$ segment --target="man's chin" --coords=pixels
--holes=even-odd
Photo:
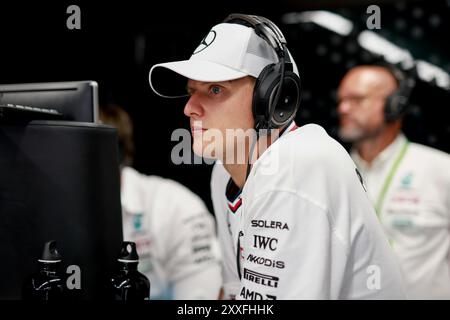
[[[341,141],[348,143],[354,143],[360,141],[364,139],[364,133],[360,130],[355,129],[349,130],[348,129],[346,130],[340,129],[338,132],[338,136]]]
[[[195,142],[192,149],[194,154],[199,157],[207,159],[215,159],[217,160],[216,152],[214,148],[206,146],[196,146]]]
[[[196,148],[194,145],[192,150],[195,155],[199,157],[202,157],[202,159],[205,155],[202,149],[200,148]]]

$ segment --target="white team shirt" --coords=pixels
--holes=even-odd
[[[379,213],[379,217],[403,270],[407,287],[408,297],[416,299],[450,299],[450,271],[449,267],[450,241],[450,156],[444,152],[414,143],[409,143],[405,154],[393,176],[391,181],[386,190],[386,194]],[[404,135],[400,134],[386,149],[375,158],[370,167],[359,156],[356,151],[352,151],[352,156],[365,180],[371,199],[374,204],[378,202],[378,198],[396,159],[407,141]]]
[[[142,175],[130,167],[124,167],[121,173],[121,196],[123,216],[123,231],[125,240],[136,242],[138,253],[141,259],[137,269],[149,278],[151,285],[150,299],[217,299],[221,285],[219,254],[213,218],[199,197],[177,182],[159,177]]]
[[[322,127],[310,124],[292,131],[289,127],[283,135],[268,148],[255,163],[241,193],[233,192],[233,182],[221,163],[216,163],[211,180],[212,195],[222,252],[224,287],[226,298],[246,299],[401,299],[405,298],[401,273],[371,204],[356,172],[355,165],[343,147],[327,135]]]

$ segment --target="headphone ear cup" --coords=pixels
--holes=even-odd
[[[294,119],[300,104],[300,79],[294,72],[290,71],[286,71],[283,81],[282,91],[274,110],[272,114],[271,123],[275,124],[276,127],[282,127],[290,122]]]
[[[391,94],[387,97],[385,104],[384,111],[385,123],[393,122],[401,118],[407,111],[410,97],[411,93],[414,88],[415,84],[415,79],[412,73],[415,69],[409,70],[403,70],[396,65],[388,63],[383,62],[374,64],[383,68],[387,70],[395,79],[399,87]]]
[[[253,113],[255,121],[255,127],[264,129],[279,128],[287,124],[293,120],[299,107],[300,99],[300,79],[293,71],[285,71],[285,74],[281,93],[276,104],[275,100],[281,76],[281,66],[278,64],[272,64],[265,67],[256,81],[253,96]]]
[[[402,95],[400,91],[396,91],[387,97],[386,99],[384,111],[385,121],[388,122],[392,122],[397,120],[400,119],[403,115],[405,113],[408,101],[406,96]]]
[[[394,110],[397,108],[394,106],[393,106],[395,99],[393,99],[395,94],[395,92],[391,94],[386,98],[384,109],[384,114],[385,122],[388,123],[394,121],[395,115],[393,111]]]
[[[253,102],[252,106],[253,114],[255,121],[255,127],[258,128],[267,129],[269,125],[270,115],[272,109],[271,103],[271,99],[276,93],[276,89],[278,82],[279,74],[276,70],[276,64],[270,64],[265,67],[261,72],[259,76],[256,81],[253,94]]]

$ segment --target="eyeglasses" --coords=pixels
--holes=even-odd
[[[362,105],[366,100],[373,99],[381,99],[385,100],[387,96],[381,95],[352,95],[344,97],[337,99],[337,104],[339,105],[344,102],[352,106]]]

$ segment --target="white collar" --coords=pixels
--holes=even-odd
[[[366,160],[362,159],[356,149],[352,148],[351,155],[357,167],[363,170],[369,170],[373,168],[379,167],[384,165],[394,158],[399,151],[407,140],[404,134],[400,133],[391,144],[387,146],[384,150],[377,155],[370,164]]]
[[[285,135],[292,131],[293,131],[298,128],[297,123],[296,125],[295,121],[293,121],[288,125],[289,126],[285,128],[280,136],[280,137]]]

